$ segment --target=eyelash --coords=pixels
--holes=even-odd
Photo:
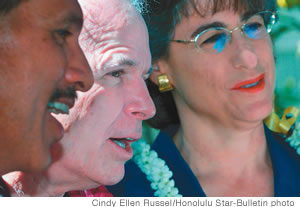
[[[118,70],[108,73],[108,75],[115,77],[113,78],[118,78],[126,72],[122,69],[121,69],[119,70]]]
[[[119,69],[121,70],[112,71],[114,72],[107,73],[107,75],[112,76],[114,78],[120,78],[124,73],[125,75],[125,73],[124,69]],[[153,70],[150,69],[147,73],[143,75],[143,79],[146,80],[148,79]]]

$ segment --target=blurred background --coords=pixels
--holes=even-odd
[[[277,0],[279,7],[278,12],[279,20],[275,27],[272,33],[272,37],[274,45],[274,51],[276,59],[276,75],[275,98],[275,109],[278,114],[281,115],[283,110],[288,106],[294,106],[300,108],[300,0]],[[300,121],[300,118],[297,120]]]

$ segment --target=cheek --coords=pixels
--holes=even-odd
[[[89,105],[87,114],[85,119],[87,120],[89,127],[96,128],[99,133],[104,134],[109,134],[109,131],[118,118],[122,112],[123,108],[123,102],[122,95],[117,93],[115,90],[111,89],[104,89],[102,93],[97,94],[93,100]]]
[[[274,91],[275,85],[276,71],[274,61],[272,64],[271,62],[270,68],[270,72],[271,76],[270,74],[271,80],[271,82],[270,80],[272,88]]]
[[[272,87],[273,88],[274,88],[275,82],[275,78],[276,72],[275,67],[275,63],[274,59],[272,46],[271,41],[266,42],[266,45],[262,45],[262,46],[259,51],[260,51],[258,56],[261,58],[259,58],[266,72],[269,73],[269,77],[270,83]]]
[[[68,55],[70,55],[72,49],[70,47],[58,45],[56,41],[51,38],[53,37],[48,37],[42,40],[41,39],[41,44],[37,44],[37,48],[32,48],[33,43],[29,43],[28,49],[29,47],[33,53],[28,54],[27,60],[31,57],[35,56],[34,60],[39,60],[41,61],[36,61],[39,65],[40,68],[42,64],[44,67],[49,67],[48,71],[52,71],[52,74],[63,73],[60,75],[64,75],[65,70],[68,66]],[[47,70],[41,70],[41,72],[45,72]]]
[[[178,74],[176,74],[176,82],[179,83],[179,87],[185,90],[185,91],[182,92],[184,93],[188,92],[186,90],[189,90],[194,93],[195,92],[202,94],[210,91],[210,89],[217,88],[219,84],[221,84],[223,80],[221,78],[222,76],[220,70],[223,68],[218,69],[218,66],[214,67],[208,66],[209,65],[202,61],[202,62],[198,61],[200,62],[194,62],[182,72]]]

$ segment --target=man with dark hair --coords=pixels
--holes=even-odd
[[[143,0],[79,0],[84,16],[84,24],[79,40],[81,46],[92,69],[95,81],[91,89],[87,92],[78,94],[78,100],[69,115],[58,115],[57,117],[66,130],[64,137],[52,147],[51,152],[54,161],[48,169],[42,173],[31,173],[15,172],[5,175],[4,179],[9,183],[12,196],[61,196],[69,191],[73,191],[69,196],[78,196],[103,195],[103,185],[111,185],[120,181],[124,175],[124,163],[132,157],[131,144],[141,138],[142,126],[142,121],[152,117],[156,111],[148,92],[145,82],[151,72],[151,59],[147,29],[144,21],[140,13],[144,7]],[[75,193],[74,190],[83,190]]]
[[[26,172],[40,172],[49,165],[51,158],[49,149],[51,145],[61,139],[64,133],[63,127],[52,114],[69,114],[69,109],[73,107],[76,97],[76,91],[86,91],[93,85],[93,77],[87,62],[78,44],[78,38],[82,25],[82,12],[76,0],[9,0],[0,2],[0,122],[1,139],[0,144],[0,175],[13,171],[20,170]],[[0,184],[0,194],[6,194],[3,180]]]
[[[21,4],[21,0],[2,0],[0,3],[0,15],[4,15],[10,11],[12,9],[18,6],[19,4],[20,2]]]

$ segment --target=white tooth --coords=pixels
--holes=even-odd
[[[130,138],[125,138],[130,141],[134,141],[134,139]]]
[[[67,114],[69,114],[69,106],[63,103],[57,102],[49,102],[48,105],[48,111],[49,111],[56,114],[62,113]]]
[[[122,142],[117,140],[113,140],[113,142],[114,142],[124,149],[126,149],[126,144]]]
[[[68,115],[69,111],[69,108],[66,104],[58,102],[54,102],[54,106],[53,107],[57,109],[62,111],[63,112],[67,113]]]
[[[47,110],[51,113],[59,114],[59,113],[56,109],[52,108],[51,108]]]
[[[249,88],[257,85],[260,81],[256,82],[252,84],[249,84],[241,87],[244,88]]]
[[[52,102],[48,102],[48,107],[51,107],[49,108],[53,107],[54,103]]]

